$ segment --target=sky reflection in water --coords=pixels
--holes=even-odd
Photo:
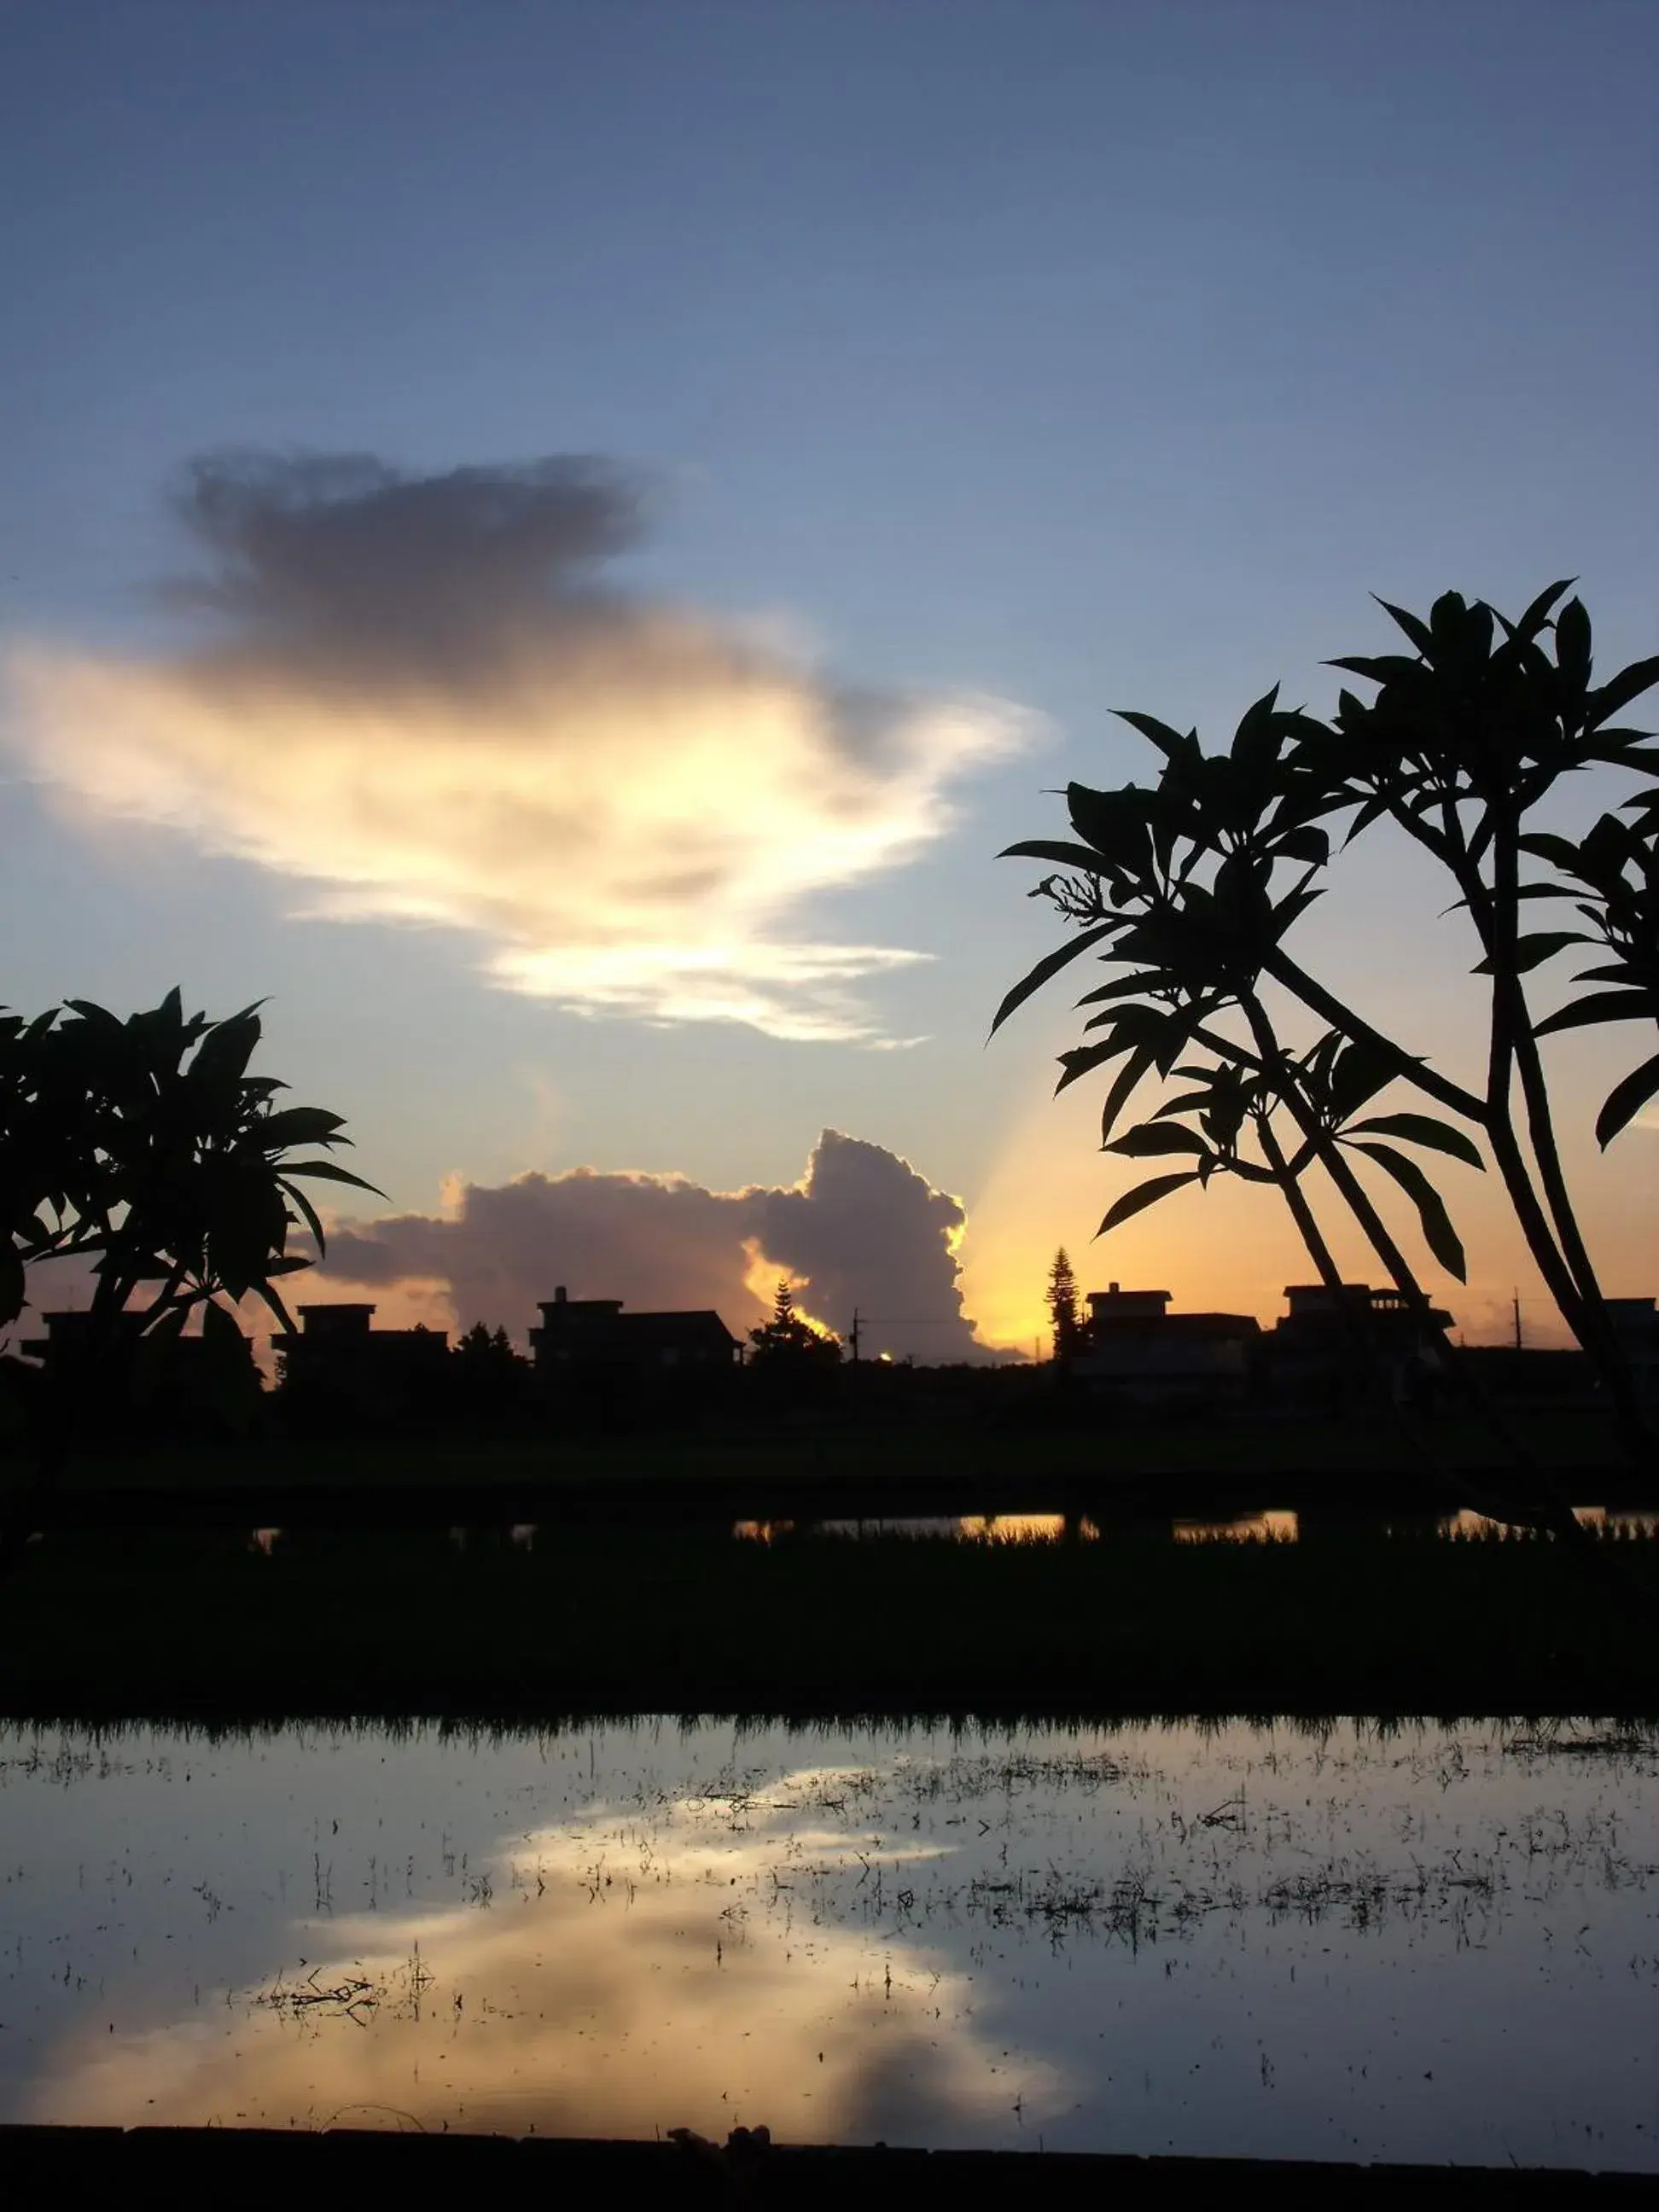
[[[165,1733],[0,1735],[0,2117],[82,2121],[386,2124],[630,2135],[766,2122],[780,2137],[1659,2166],[1652,2068],[1659,1971],[1659,1742],[1577,1729],[1552,1748],[1498,1724],[1309,1735],[1270,1729],[805,1733],[659,1723],[497,1741],[295,1730],[216,1745]]]

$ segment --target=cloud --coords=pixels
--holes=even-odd
[[[830,1813],[804,1826],[800,1802],[832,1796],[842,1808],[858,1775],[810,1768],[785,1773],[739,1822],[726,1802],[656,1798],[647,1824],[626,1804],[528,1830],[506,1847],[470,1856],[471,1891],[501,1901],[386,1909],[295,1923],[249,1899],[264,1979],[251,1988],[220,1987],[179,2015],[153,1997],[149,2023],[81,2027],[59,2041],[37,2112],[58,2123],[203,2126],[231,2113],[255,2126],[450,2127],[643,2140],[679,2124],[721,2141],[731,2125],[762,2122],[796,2141],[978,2136],[1006,2119],[1007,2063],[974,1977],[902,1929],[874,1938],[848,1914],[796,1917],[781,1863],[816,1893],[857,1863],[920,1881],[938,1846],[887,1844]],[[1021,2053],[1020,2094],[1034,2123],[1074,2105],[1079,2086],[1054,2061]],[[352,2014],[324,1994],[349,1984],[374,1999]]]
[[[331,1231],[324,1282],[430,1296],[433,1285],[446,1285],[451,1319],[463,1328],[479,1319],[520,1332],[561,1283],[574,1296],[614,1297],[639,1310],[714,1307],[736,1334],[763,1317],[781,1273],[799,1283],[805,1308],[844,1334],[856,1305],[870,1321],[866,1348],[935,1361],[985,1356],[963,1308],[957,1254],[967,1217],[958,1200],[934,1188],[909,1164],[883,1146],[824,1130],[797,1186],[715,1192],[678,1175],[600,1173],[586,1167],[554,1176],[530,1172],[500,1186],[460,1185],[446,1215],[407,1214]]]
[[[571,457],[412,477],[372,456],[250,454],[202,458],[186,473],[176,504],[207,565],[162,592],[204,631],[190,647],[150,659],[21,646],[7,657],[17,745],[30,772],[89,809],[180,830],[210,851],[238,856],[316,886],[305,911],[335,918],[452,925],[479,933],[494,981],[568,1007],[674,1021],[737,1021],[791,1039],[874,1037],[857,985],[925,956],[912,948],[801,939],[789,927],[805,902],[903,862],[951,826],[951,787],[1028,740],[1030,720],[1000,702],[864,692],[823,680],[749,628],[631,596],[607,581],[605,565],[640,538],[649,500],[642,480],[608,463]]]

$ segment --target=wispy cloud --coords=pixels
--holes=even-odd
[[[199,630],[190,647],[150,659],[19,645],[8,655],[15,738],[32,773],[88,807],[183,830],[210,851],[237,855],[315,886],[306,909],[335,917],[457,925],[484,939],[486,969],[501,985],[575,1008],[677,1021],[735,1021],[792,1038],[873,1037],[857,986],[922,955],[908,947],[799,940],[790,924],[807,901],[902,863],[951,827],[954,785],[1030,739],[1030,720],[1004,703],[861,692],[823,680],[746,629],[629,595],[607,583],[604,566],[640,533],[641,485],[611,465],[571,458],[415,477],[372,457],[252,455],[198,459],[185,477],[179,511],[208,559],[204,572],[166,589]]]

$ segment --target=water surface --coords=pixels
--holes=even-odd
[[[781,2138],[1659,2168],[1659,1741],[1578,1723],[1541,1740],[1503,1725],[1293,1728],[806,1731],[661,1723],[487,1740],[432,1730],[281,1731],[214,1742],[174,1732],[0,1734],[0,2118],[114,2123],[350,2124],[629,2135],[765,2123]]]
[[[1092,1518],[1054,1512],[815,1521],[744,1519],[732,1524],[736,1540],[770,1544],[811,1535],[869,1540],[893,1535],[995,1545],[1100,1540],[1103,1531]],[[1301,1535],[1301,1515],[1295,1510],[1263,1509],[1223,1516],[1175,1516],[1166,1524],[1176,1542],[1297,1542]],[[1466,1509],[1398,1522],[1383,1515],[1372,1516],[1370,1533],[1381,1539],[1397,1527],[1459,1540],[1502,1537],[1512,1532],[1490,1516]],[[1659,1535],[1659,1511],[1646,1508],[1618,1508],[1593,1505],[1571,1509],[1583,1526],[1616,1536],[1650,1540]],[[534,1529],[527,1527],[513,1532],[520,1541],[533,1538]]]

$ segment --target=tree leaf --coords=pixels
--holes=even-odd
[[[167,1304],[158,1303],[148,1310],[142,1325],[142,1335],[149,1344],[170,1345],[181,1337],[188,1318],[190,1306],[187,1301],[181,1299]]]
[[[1273,939],[1275,942],[1282,939],[1302,913],[1325,894],[1322,888],[1309,887],[1304,884],[1278,902],[1272,909]]]
[[[252,1282],[250,1286],[252,1294],[257,1295],[279,1321],[284,1332],[291,1335],[295,1333],[294,1320],[281,1296],[269,1279],[262,1278]]]
[[[1637,988],[1601,992],[1572,1002],[1534,1026],[1534,1036],[1541,1036],[1583,1026],[1650,1017],[1656,1013],[1655,994],[1650,991]]]
[[[998,858],[1018,857],[1039,860],[1097,875],[1105,872],[1110,864],[1105,861],[1101,853],[1091,848],[1063,841],[1032,840],[1020,842],[1003,849]]]
[[[1573,695],[1582,696],[1588,688],[1591,667],[1591,625],[1581,599],[1575,596],[1561,609],[1555,620],[1555,656],[1558,671]]]
[[[1409,1158],[1384,1145],[1368,1142],[1352,1147],[1376,1160],[1410,1196],[1416,1206],[1425,1242],[1437,1260],[1460,1282],[1468,1280],[1465,1254],[1441,1197],[1420,1167]]]
[[[1196,748],[1196,733],[1185,737],[1172,727],[1152,716],[1131,710],[1114,710],[1116,718],[1123,720],[1148,739],[1172,763],[1182,753]]]
[[[998,1009],[991,1026],[992,1036],[1014,1011],[1063,968],[1094,945],[1116,933],[1121,926],[1116,922],[1096,925],[1042,957],[1005,997]]]
[[[1149,988],[1148,979],[1142,971],[1113,980],[1084,994],[1074,1002],[1077,1008],[1133,997]],[[1106,1016],[1096,1018],[1103,1021],[1112,1018]]]
[[[1179,1188],[1200,1180],[1197,1170],[1152,1178],[1133,1188],[1115,1200],[1103,1219],[1095,1235],[1102,1236]]]
[[[1136,1002],[1127,1002],[1107,1006],[1085,1024],[1085,1030],[1109,1030],[1119,1041],[1119,1049],[1124,1049],[1130,1041],[1156,1043],[1172,1023],[1177,1024],[1177,1034],[1184,1039],[1187,1024],[1171,1006]]]
[[[1325,664],[1381,684],[1403,678],[1408,679],[1420,673],[1419,663],[1401,655],[1357,656],[1336,658]]]
[[[1395,1137],[1442,1151],[1484,1171],[1485,1163],[1477,1147],[1462,1132],[1434,1118],[1407,1111],[1376,1116],[1351,1125],[1343,1133],[1374,1133]]]
[[[1340,1119],[1344,1121],[1401,1072],[1397,1062],[1379,1046],[1364,1038],[1349,1042],[1335,1059],[1330,1072],[1328,1085],[1331,1102]]]
[[[1527,973],[1554,957],[1569,945],[1589,942],[1582,932],[1542,932],[1517,937],[1515,947],[1514,971],[1518,974]],[[1493,973],[1493,963],[1489,957],[1478,963],[1471,972],[1477,974]]]
[[[1071,1048],[1057,1057],[1062,1073],[1055,1085],[1054,1095],[1057,1096],[1097,1067],[1118,1057],[1131,1048],[1132,1040],[1107,1038],[1091,1045]]]
[[[1274,853],[1278,858],[1300,860],[1314,865],[1323,865],[1328,860],[1330,850],[1328,833],[1314,824],[1308,824],[1291,830],[1274,843]]]
[[[1428,626],[1418,617],[1373,594],[1378,604],[1404,633],[1425,660],[1433,660],[1436,641]]]
[[[1216,1091],[1213,1086],[1209,1089],[1182,1093],[1159,1106],[1152,1118],[1158,1121],[1184,1113],[1212,1108],[1216,1102]]]
[[[283,1180],[296,1176],[328,1180],[343,1184],[383,1198],[387,1194],[365,1179],[330,1161],[312,1160],[295,1163],[284,1162],[281,1164],[281,1176]]]
[[[1136,1047],[1113,1082],[1103,1107],[1102,1121],[1103,1148],[1109,1140],[1112,1127],[1118,1115],[1140,1082],[1152,1069],[1157,1058],[1156,1049],[1147,1043]]]
[[[211,1297],[203,1304],[203,1333],[204,1337],[240,1346],[246,1341],[233,1315]]]
[[[1376,821],[1389,812],[1390,802],[1384,795],[1377,794],[1367,799],[1360,807],[1344,839],[1344,850]]]
[[[1554,833],[1534,832],[1522,837],[1518,840],[1520,849],[1544,860],[1565,873],[1576,873],[1580,855],[1578,847],[1567,838]]]
[[[1510,638],[1524,641],[1535,638],[1547,624],[1555,604],[1577,579],[1571,578],[1555,582],[1535,598],[1516,623],[1511,624],[1500,616],[1499,619]]]
[[[1659,1094],[1659,1054],[1654,1055],[1622,1080],[1607,1097],[1598,1116],[1595,1132],[1599,1144],[1603,1150],[1650,1099]]]
[[[1134,874],[1145,866],[1148,854],[1147,812],[1150,795],[1132,785],[1111,791],[1100,790],[1073,781],[1066,788],[1068,813],[1073,830],[1099,853],[1119,867]]]
[[[1603,685],[1589,692],[1585,698],[1586,727],[1599,730],[1612,716],[1659,683],[1659,656],[1653,656],[1628,665]]]
[[[199,1083],[211,1079],[234,1081],[243,1076],[248,1061],[261,1039],[262,1027],[258,1009],[265,1002],[260,1001],[213,1025],[198,1048],[191,1066],[191,1079]]]
[[[319,1260],[325,1256],[326,1246],[325,1235],[318,1212],[307,1194],[298,1188],[283,1181],[282,1188],[298,1209],[317,1246]]]
[[[1268,692],[1247,708],[1236,730],[1231,756],[1236,763],[1251,775],[1261,774],[1276,761],[1283,744],[1283,729],[1276,711],[1279,685],[1276,683]]]
[[[1133,1158],[1151,1157],[1185,1152],[1207,1158],[1211,1149],[1197,1133],[1176,1123],[1154,1120],[1140,1124],[1103,1146],[1103,1150]]]
[[[253,1125],[253,1133],[261,1149],[269,1153],[290,1145],[349,1140],[336,1139],[335,1133],[343,1126],[343,1117],[322,1109],[294,1106],[259,1118]]]

